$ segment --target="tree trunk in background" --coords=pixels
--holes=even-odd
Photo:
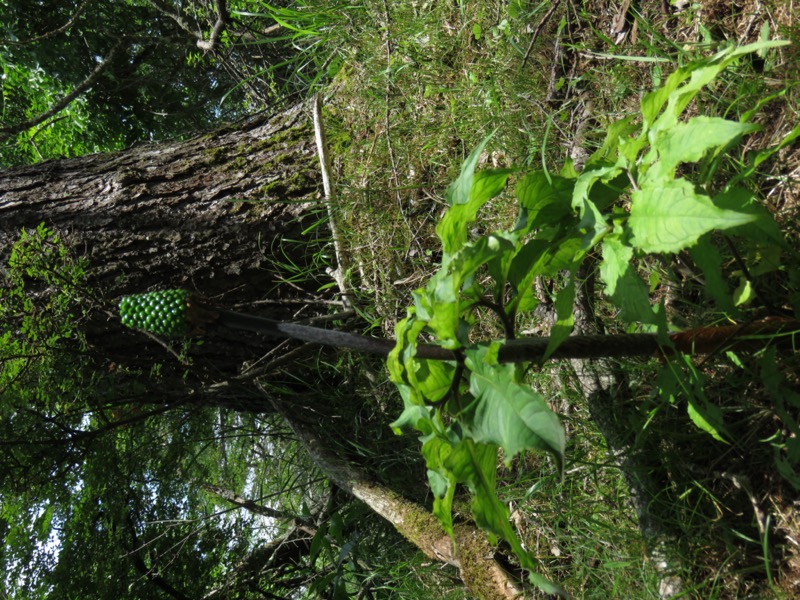
[[[293,317],[298,307],[287,304],[288,299],[308,299],[319,281],[305,288],[278,283],[283,275],[272,260],[304,266],[315,241],[299,242],[301,232],[311,217],[312,207],[319,200],[320,177],[310,117],[300,105],[259,122],[177,142],[137,145],[123,152],[83,156],[0,172],[0,258],[5,266],[10,246],[23,228],[31,229],[42,223],[56,231],[75,253],[88,259],[89,284],[95,301],[87,324],[88,338],[99,368],[125,365],[146,369],[153,363],[163,363],[162,379],[181,389],[185,367],[160,344],[140,333],[123,330],[115,307],[121,295],[174,287],[183,287],[226,306],[259,305],[258,313],[280,319]],[[262,355],[273,343],[258,337],[232,334],[227,339],[215,337],[213,344],[191,346],[192,373],[221,382],[236,373],[243,361]]]
[[[592,418],[606,442],[611,461],[623,474],[630,489],[630,501],[636,513],[640,530],[647,545],[648,558],[662,576],[659,582],[659,598],[672,598],[682,594],[683,583],[676,573],[680,570],[674,550],[677,546],[677,539],[658,512],[658,498],[665,485],[657,476],[663,471],[658,450],[649,444],[637,445],[635,434],[625,416],[625,402],[631,402],[631,391],[627,376],[611,359],[573,360],[571,361],[576,377],[576,386],[585,398]],[[584,272],[576,292],[575,333],[583,335],[600,333],[592,304],[594,279]]]

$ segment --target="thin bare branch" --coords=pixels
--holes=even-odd
[[[200,40],[197,43],[198,48],[206,52],[212,51],[216,45],[222,33],[230,20],[225,0],[215,0],[215,5],[217,13],[217,20],[213,27],[208,41]]]
[[[540,34],[544,26],[549,20],[560,4],[560,0],[557,0],[545,14],[533,33],[531,40],[524,56],[519,67],[523,68],[530,55],[534,45]]]

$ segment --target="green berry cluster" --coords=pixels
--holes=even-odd
[[[190,294],[187,290],[176,289],[126,296],[120,300],[119,307],[122,323],[128,327],[145,330],[158,335],[171,336],[181,336],[186,334],[187,328],[187,301]]]

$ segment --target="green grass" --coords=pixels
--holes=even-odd
[[[589,148],[600,146],[608,123],[637,111],[641,93],[661,84],[676,67],[713,52],[724,39],[751,43],[767,33],[796,43],[763,59],[746,60],[726,73],[690,106],[690,113],[738,118],[759,104],[753,119],[764,127],[719,167],[720,179],[739,169],[748,154],[776,143],[799,121],[798,26],[787,2],[773,1],[737,9],[718,1],[698,2],[668,19],[653,2],[628,17],[637,28],[616,45],[607,30],[614,16],[611,5],[591,0],[564,4],[544,23],[549,3],[476,1],[442,2],[368,1],[354,5],[331,20],[313,47],[315,61],[336,66],[327,70],[325,118],[334,166],[335,199],[354,266],[351,279],[368,311],[381,317],[386,335],[404,312],[411,293],[432,275],[439,259],[434,228],[445,208],[444,191],[457,174],[464,157],[489,133],[496,130],[483,165],[561,168],[587,105],[592,108],[582,141]],[[797,493],[775,470],[774,455],[782,449],[766,440],[780,432],[773,402],[758,384],[758,364],[745,358],[740,366],[720,356],[697,366],[706,379],[706,395],[721,408],[737,439],[731,446],[715,442],[688,422],[685,409],[658,397],[652,381],[657,366],[643,361],[623,366],[636,391],[619,416],[629,429],[633,446],[653,452],[662,489],[652,510],[679,542],[669,549],[680,568],[687,597],[718,598],[791,595],[799,575],[787,566],[798,550],[785,540],[798,531],[790,506]],[[607,454],[606,444],[592,421],[585,400],[573,392],[564,367],[551,366],[536,375],[535,384],[564,418],[570,438],[565,478],[559,481],[544,457],[524,456],[503,472],[502,497],[512,504],[519,533],[543,564],[543,573],[580,597],[657,598],[660,573],[650,561],[630,502],[628,482]],[[714,324],[720,316],[703,293],[704,284],[672,263],[653,261],[639,266],[656,299],[666,298],[670,320],[681,325]],[[799,152],[794,144],[761,165],[750,182],[792,242],[797,243]],[[376,472],[387,476],[396,466],[381,457],[388,443],[373,423],[391,420],[399,401],[383,386],[372,389],[374,412],[358,421],[356,440],[372,439]],[[789,265],[758,276],[760,296],[798,310],[800,284]],[[516,217],[515,204],[501,196],[484,209],[476,229],[487,231],[510,225]],[[600,304],[596,311],[610,329],[623,328],[607,305]],[[797,372],[796,358],[779,358],[783,372]],[[737,270],[736,253],[722,256],[728,274]],[[570,24],[561,37],[562,53],[554,53],[554,42],[567,17]],[[324,2],[304,0],[303,10],[324,12]],[[423,486],[424,473],[407,479],[408,488]],[[758,304],[744,307],[747,317],[759,316]],[[768,513],[774,527],[765,533],[759,529]],[[533,34],[541,24],[541,33],[523,62]],[[748,258],[767,264],[755,247]],[[530,329],[548,329],[533,321]]]

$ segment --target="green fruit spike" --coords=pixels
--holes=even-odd
[[[182,336],[186,334],[188,329],[187,304],[190,294],[187,290],[174,289],[127,296],[121,299],[119,305],[121,320],[124,325],[132,328],[145,330],[157,335],[170,336]]]

